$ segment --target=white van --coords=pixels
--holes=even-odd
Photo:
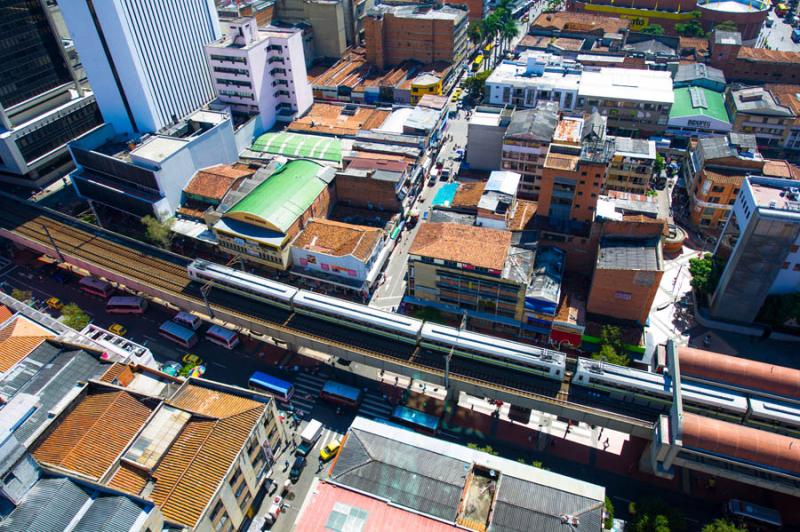
[[[297,449],[297,453],[304,456],[308,454],[321,436],[323,427],[320,421],[312,419],[305,428],[301,434],[301,443]]]
[[[197,331],[202,325],[202,320],[196,316],[193,315],[187,312],[181,311],[173,317],[172,321],[182,326],[189,328],[194,331]]]

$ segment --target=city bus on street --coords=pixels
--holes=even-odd
[[[396,406],[392,414],[392,420],[399,424],[404,425],[421,433],[429,435],[436,435],[439,424],[439,418],[404,406]]]
[[[277,399],[285,403],[291,400],[294,394],[295,390],[292,384],[260,371],[257,371],[253,373],[248,382],[248,387],[252,390],[272,395]]]
[[[205,337],[210,341],[227,349],[234,349],[240,342],[239,338],[237,333],[226,328],[217,325],[213,325],[207,330]]]
[[[148,304],[147,300],[141,297],[131,296],[114,296],[109,299],[106,305],[106,312],[113,314],[143,314],[147,308]]]
[[[83,277],[79,282],[79,288],[86,293],[103,298],[108,298],[113,293],[114,289],[111,284],[93,277]]]
[[[357,408],[361,402],[362,398],[362,390],[358,388],[339,383],[329,379],[324,385],[320,393],[321,398],[332,403],[351,408]]]
[[[484,59],[484,56],[480,53],[475,59],[472,64],[471,68],[473,72],[477,72],[479,70]]]
[[[159,334],[171,341],[187,349],[192,347],[199,341],[194,331],[181,326],[172,321],[165,321],[159,329]]]

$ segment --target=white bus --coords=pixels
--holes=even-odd
[[[192,347],[199,341],[194,331],[181,326],[172,321],[165,321],[159,329],[159,334],[168,339],[187,349]]]
[[[214,343],[222,346],[228,349],[233,349],[238,345],[240,341],[237,333],[226,328],[216,325],[212,325],[208,330],[205,335],[208,340]]]
[[[135,296],[114,296],[109,299],[106,305],[106,312],[113,314],[143,314],[147,308],[148,302],[144,298]]]
[[[173,317],[173,321],[178,324],[185,327],[189,328],[194,331],[197,331],[202,325],[202,320],[196,316],[193,315],[187,312],[181,311]]]
[[[103,298],[108,298],[113,293],[114,289],[112,285],[99,279],[92,277],[84,277],[79,282],[79,288],[85,292]]]

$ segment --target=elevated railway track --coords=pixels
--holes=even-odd
[[[444,383],[444,360],[441,354],[364,332],[346,331],[327,322],[235,296],[213,288],[207,295],[207,306],[197,284],[188,279],[186,268],[192,259],[159,249],[80,221],[49,209],[2,194],[0,198],[0,235],[18,244],[58,259],[120,284],[126,288],[169,303],[185,310],[206,314],[210,310],[214,317],[247,329],[258,335],[267,335],[287,344],[294,349],[304,347],[432,382]],[[640,437],[651,438],[654,413],[627,408],[625,413],[615,411],[615,405],[566,400],[562,386],[534,377],[526,378],[501,368],[487,367],[467,361],[453,359],[449,373],[449,393],[462,391],[479,396],[489,396],[520,406],[539,410],[563,417],[626,432]]]

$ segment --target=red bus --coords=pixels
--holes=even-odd
[[[103,298],[107,298],[114,292],[114,287],[110,284],[97,278],[89,277],[84,277],[79,282],[79,288],[85,292]]]

